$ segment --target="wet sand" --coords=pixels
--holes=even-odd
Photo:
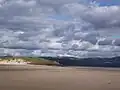
[[[94,68],[76,67],[57,67],[45,66],[23,65],[19,66],[13,65],[7,66],[9,65],[0,65],[0,90],[120,90],[120,69],[116,69],[106,68],[108,69],[100,68]]]

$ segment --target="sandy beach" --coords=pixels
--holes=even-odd
[[[0,65],[0,90],[120,90],[120,69],[104,68],[94,68],[76,67],[63,67],[43,66],[25,65]]]

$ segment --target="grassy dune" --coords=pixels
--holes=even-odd
[[[10,62],[23,63],[31,64],[38,65],[59,65],[59,63],[58,62],[45,59],[36,57],[4,57],[0,58],[0,63],[3,62],[1,63],[5,62],[10,63]]]

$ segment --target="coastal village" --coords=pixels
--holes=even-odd
[[[5,60],[1,59],[0,60],[0,64],[26,64],[30,63],[30,61],[26,61],[22,59],[18,59],[14,58],[15,59],[3,59]]]
[[[25,65],[29,64],[38,65],[50,65],[54,66],[59,65],[59,63],[55,61],[50,60],[42,58],[34,57],[17,57],[9,56],[11,57],[7,56],[9,57],[1,57],[0,60],[0,64],[6,64],[19,65]]]

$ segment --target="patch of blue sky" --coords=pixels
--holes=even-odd
[[[120,5],[120,0],[94,0],[95,1],[98,3],[99,3],[100,6],[111,6],[116,5]],[[92,1],[93,1],[93,0],[92,0]]]
[[[80,2],[85,3],[96,2],[96,4],[98,4],[100,6],[107,6],[120,5],[120,0],[83,0],[79,2],[82,3]]]
[[[120,39],[120,35],[111,35],[109,36],[105,37],[108,39]]]
[[[116,36],[118,35],[114,36],[111,37],[115,39],[120,39],[120,35]]]
[[[54,16],[50,16],[47,18],[58,20],[62,20],[67,21],[72,20],[72,17],[71,16],[61,15],[52,15]]]

